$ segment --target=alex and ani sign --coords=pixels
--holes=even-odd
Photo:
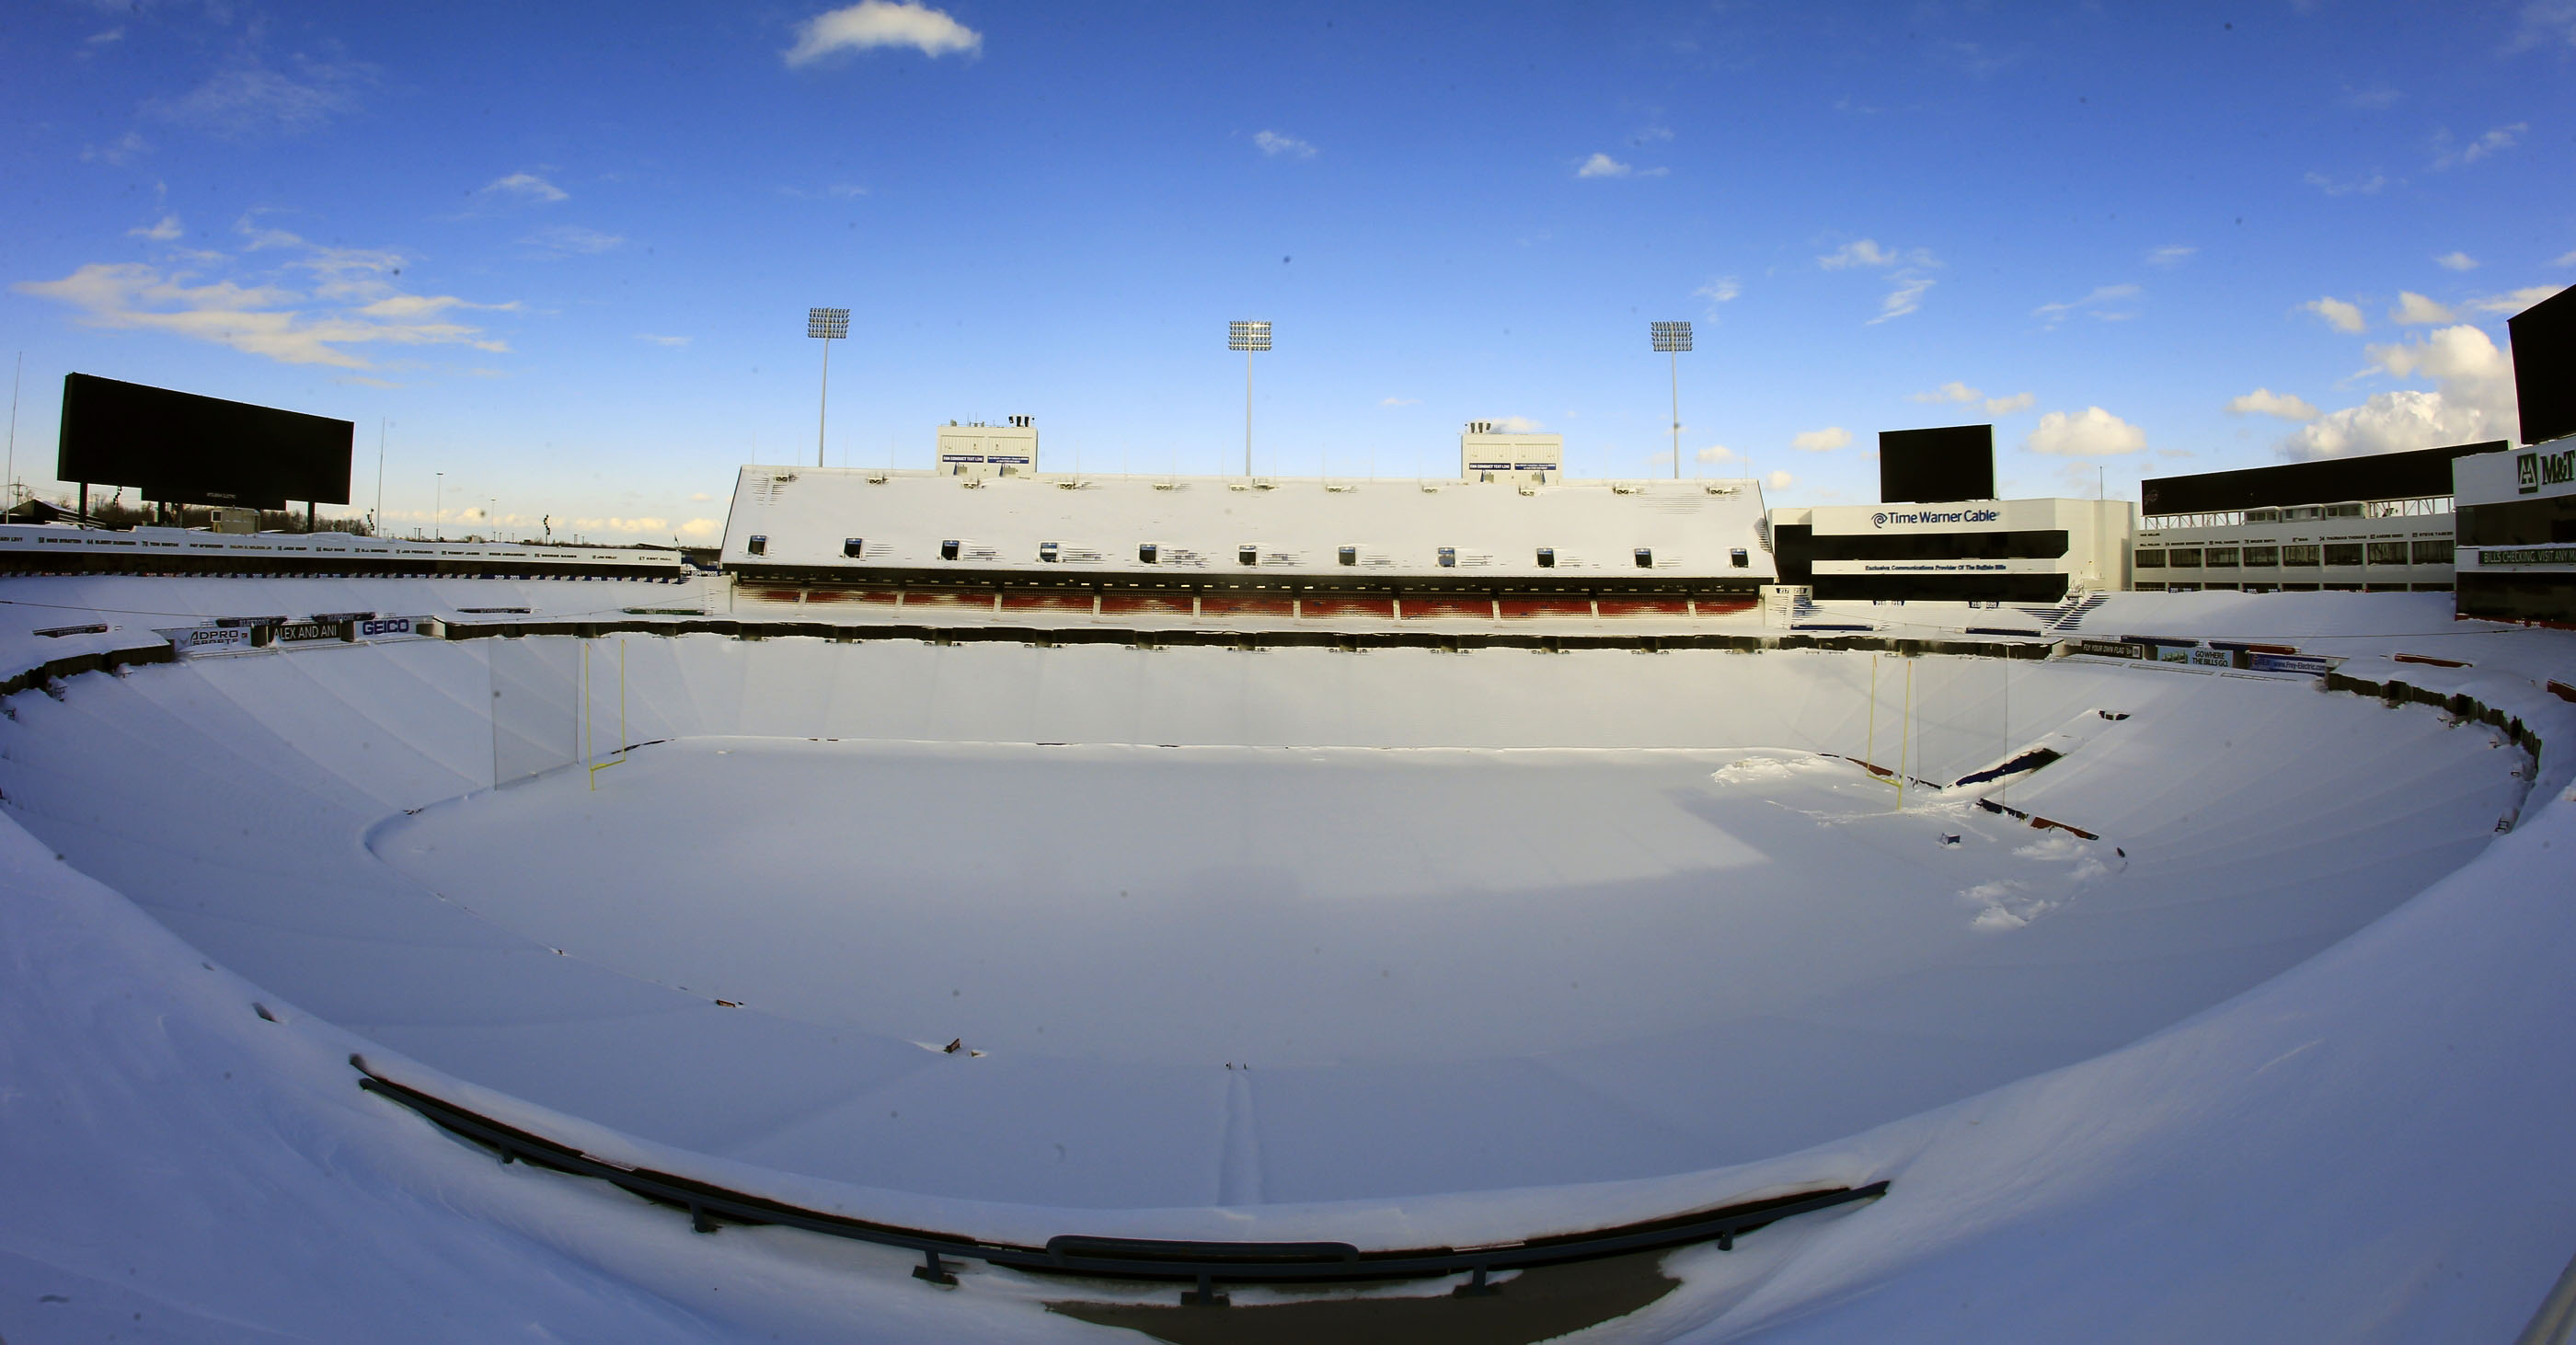
[[[2562,486],[2576,483],[2576,447],[2554,453],[2524,452],[2516,458],[2517,494],[2535,494],[2544,486]]]

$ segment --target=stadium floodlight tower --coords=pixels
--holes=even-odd
[[[1271,323],[1266,320],[1235,320],[1228,323],[1228,349],[1246,353],[1247,383],[1246,420],[1245,475],[1248,479],[1252,474],[1252,355],[1257,352],[1266,352],[1272,349]]]
[[[818,442],[817,467],[824,467],[825,426],[827,422],[829,341],[848,338],[850,310],[846,308],[809,307],[808,337],[825,341],[822,368],[822,389],[818,404]]]
[[[1673,476],[1678,480],[1680,459],[1679,436],[1677,354],[1692,350],[1692,323],[1685,321],[1654,321],[1649,324],[1654,352],[1668,353],[1672,364],[1673,444]]]

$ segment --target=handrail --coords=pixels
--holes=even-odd
[[[970,1259],[1030,1272],[1191,1283],[1184,1303],[1220,1306],[1227,1301],[1217,1284],[1430,1279],[1466,1273],[1473,1278],[1454,1292],[1464,1295],[1494,1292],[1486,1279],[1493,1272],[1567,1263],[1715,1240],[1722,1250],[1732,1250],[1734,1237],[1797,1215],[1876,1198],[1890,1189],[1887,1181],[1803,1192],[1625,1226],[1465,1249],[1442,1247],[1366,1252],[1342,1242],[1211,1242],[1058,1235],[1041,1247],[1002,1243],[827,1214],[673,1174],[628,1167],[481,1115],[372,1072],[359,1056],[350,1057],[362,1089],[406,1107],[443,1129],[498,1152],[503,1163],[515,1161],[605,1181],[650,1201],[687,1210],[697,1232],[714,1233],[725,1223],[781,1226],[917,1252],[925,1258],[913,1275],[933,1283],[955,1284],[948,1262]]]

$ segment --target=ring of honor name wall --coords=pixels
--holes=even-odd
[[[62,481],[131,487],[146,500],[278,510],[289,500],[320,504],[349,504],[354,423],[77,373],[66,375],[56,475]]]

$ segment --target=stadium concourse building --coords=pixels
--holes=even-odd
[[[1782,584],[1808,587],[1819,600],[2055,603],[2079,592],[2123,588],[2134,507],[2127,501],[2071,499],[1997,500],[1990,424],[1881,432],[1881,504],[1778,509],[1769,516]]]
[[[2511,451],[2460,458],[2455,464],[2458,506],[2457,604],[2460,615],[2506,620],[2535,620],[2561,624],[2576,622],[2576,433]]]
[[[2142,591],[2449,591],[2453,585],[2453,462],[2508,447],[2498,441],[2145,480],[2142,484],[2143,525],[2135,538],[2135,589]]]
[[[722,551],[723,569],[745,581],[839,590],[832,596],[902,606],[1274,617],[1684,616],[1746,610],[1777,574],[1764,541],[1763,499],[1753,481],[1565,481],[1560,436],[1499,434],[1480,422],[1462,434],[1457,478],[1302,478],[1052,474],[1036,470],[1037,434],[1026,416],[1005,427],[942,427],[936,471],[749,466],[740,470]],[[992,463],[991,443],[1027,462]]]

